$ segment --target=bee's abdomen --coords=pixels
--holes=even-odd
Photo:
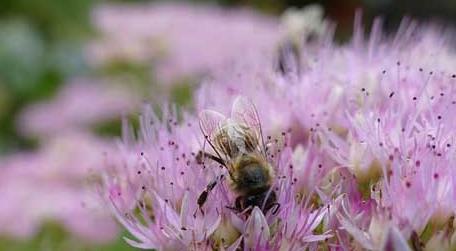
[[[236,187],[238,191],[245,195],[255,194],[263,192],[270,188],[270,175],[267,169],[256,163],[245,166],[241,169],[239,171],[236,183]]]

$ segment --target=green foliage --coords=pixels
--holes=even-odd
[[[192,84],[187,81],[186,82],[178,84],[172,87],[171,92],[171,102],[175,104],[179,107],[188,107],[191,105],[192,101],[192,96],[193,90],[194,88]]]
[[[64,79],[85,71],[81,50],[81,43],[76,39],[87,33],[88,29],[89,4],[91,0],[75,1],[45,0],[30,1],[22,0],[3,0],[0,6],[0,122],[1,126],[0,133],[0,153],[10,152],[19,149],[29,148],[35,145],[33,141],[21,137],[16,130],[15,125],[17,116],[24,106],[36,101],[52,96],[56,89],[62,84]]]
[[[2,82],[14,91],[18,93],[24,92],[28,89],[33,88],[45,67],[44,63],[45,47],[44,42],[39,33],[28,23],[23,20],[16,19],[14,20],[7,20],[0,24],[0,78]]]
[[[42,34],[47,38],[54,41],[63,38],[69,38],[67,37],[77,38],[89,34],[89,21],[90,9],[94,2],[93,0],[70,0],[66,1],[56,0],[35,0],[31,1],[27,0],[3,0],[0,9],[0,15],[5,16],[15,16],[26,17],[32,22],[37,25]]]
[[[142,89],[146,87],[152,83],[151,69],[150,65],[124,61],[118,60],[111,63],[102,67],[98,70],[97,74],[104,76],[110,76],[128,79],[128,83],[133,84],[137,88]]]

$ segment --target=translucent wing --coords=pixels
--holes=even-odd
[[[253,103],[245,97],[239,96],[234,100],[232,108],[231,117],[234,121],[238,123],[243,124],[258,131],[259,133],[261,125],[258,115],[257,111]]]
[[[246,153],[249,151],[248,148],[248,142],[249,142],[253,141],[249,137],[248,133],[245,128],[242,127],[242,126],[235,122],[229,121],[225,127],[225,130],[227,134],[229,139],[229,143],[228,145],[230,149],[230,153],[233,155],[236,155],[240,153]],[[249,144],[255,146],[251,147],[249,148],[252,149],[257,145],[255,144]]]
[[[199,115],[200,127],[205,139],[219,157],[221,158],[223,153],[226,159],[226,153],[225,149],[220,149],[220,145],[216,143],[216,138],[220,133],[222,127],[226,120],[225,116],[222,114],[212,110],[203,110]]]
[[[200,126],[203,134],[209,141],[214,136],[217,131],[221,128],[226,119],[224,115],[215,111],[211,110],[203,110],[199,115]]]
[[[235,123],[237,123],[245,128],[243,133],[245,137],[246,143],[253,142],[257,144],[261,144],[263,152],[264,150],[264,141],[262,137],[262,129],[260,120],[255,105],[251,101],[244,97],[239,96],[235,100],[232,107],[231,118]]]

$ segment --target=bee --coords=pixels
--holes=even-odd
[[[272,187],[275,180],[275,174],[274,169],[267,157],[267,153],[262,134],[262,129],[256,108],[253,103],[243,97],[237,97],[233,103],[231,117],[226,119],[224,115],[211,110],[205,110],[200,113],[200,126],[206,142],[209,144],[215,154],[200,151],[197,156],[197,161],[201,163],[207,158],[218,163],[227,170],[228,175],[226,175],[232,190],[237,196],[234,206],[226,206],[240,213],[248,213],[256,206],[262,209],[266,213],[271,208],[274,215],[279,209],[280,205],[277,201],[276,193],[273,191]],[[207,200],[208,195],[212,189],[216,186],[217,182],[225,178],[225,176],[221,175],[207,185],[205,189],[200,195],[197,202],[202,212],[202,207]]]

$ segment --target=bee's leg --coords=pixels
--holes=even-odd
[[[417,233],[416,231],[413,231],[410,238],[411,238],[411,243],[414,251],[420,251],[424,250],[424,245]]]
[[[229,168],[228,167],[226,162],[221,158],[209,153],[201,151],[199,151],[195,158],[198,164],[204,164],[204,158],[208,158],[220,164],[222,166],[220,167],[225,167],[228,171],[230,178],[234,180],[233,175]]]
[[[238,196],[235,201],[235,207],[239,212],[243,210],[243,206],[244,196]]]
[[[235,212],[235,213],[239,213],[240,211],[234,206],[225,206],[225,208],[229,209]]]
[[[235,212],[235,213],[239,213],[242,212],[243,208],[242,210],[243,205],[242,207],[242,202],[244,198],[243,196],[239,196],[235,199],[235,202],[234,206],[225,206],[226,208],[231,210]]]
[[[253,208],[253,206],[248,204],[247,200],[250,198],[247,196],[238,196],[235,201],[235,206],[233,207],[228,207],[231,208],[237,213],[241,215],[249,215]]]
[[[197,200],[197,203],[200,210],[203,215],[204,215],[204,211],[202,209],[203,206],[206,202],[209,194],[214,188],[218,182],[220,180],[224,178],[224,176],[223,174],[218,176],[206,186],[205,190],[200,194]]]
[[[243,211],[240,212],[241,215],[246,215],[248,217],[252,211],[253,210],[253,206],[249,205],[251,206],[246,207]]]
[[[272,189],[268,194],[263,203],[263,207],[265,210],[265,212],[271,210],[272,214],[274,215],[279,212],[280,207],[280,203],[277,202],[277,198],[276,194]]]
[[[204,163],[204,159],[207,158],[212,160],[224,166],[227,166],[224,164],[226,164],[224,160],[222,159],[221,158],[209,153],[201,151],[200,150],[196,156],[196,160],[198,164],[202,164]]]
[[[275,215],[277,214],[279,210],[281,205],[279,204],[281,203],[276,202],[272,204],[271,204],[269,208],[270,209],[272,209],[271,213],[273,214],[271,215]]]

